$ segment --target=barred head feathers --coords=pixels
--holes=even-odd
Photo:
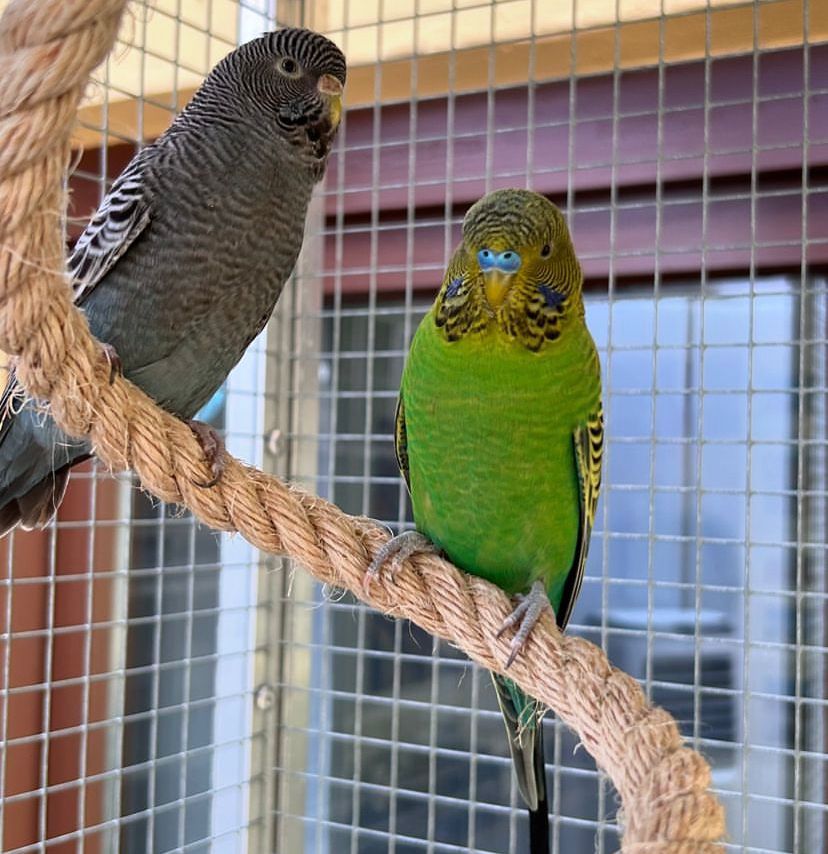
[[[564,218],[559,209],[542,195],[522,189],[505,189],[490,193],[470,208],[463,222],[463,241],[455,254],[435,306],[435,321],[449,341],[482,331],[495,322],[509,336],[518,340],[534,352],[559,337],[566,319],[571,316],[584,317],[581,290],[583,277]]]
[[[551,247],[547,257],[552,258],[555,249],[571,243],[565,219],[558,208],[541,194],[521,189],[504,189],[489,193],[471,207],[464,218],[463,229],[464,242],[471,247],[499,246],[500,242],[509,242],[526,247],[535,245],[539,251],[545,246]]]
[[[269,33],[242,45],[222,59],[210,73],[181,116],[182,125],[193,124],[243,122],[256,131],[277,134],[287,139],[306,158],[324,164],[338,127],[341,110],[341,95],[346,79],[346,63],[344,55],[332,41],[313,31],[299,28],[286,28]]]

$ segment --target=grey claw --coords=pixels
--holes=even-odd
[[[519,604],[505,620],[496,634],[498,638],[511,627],[519,625],[518,630],[513,639],[510,646],[510,652],[505,665],[506,670],[510,667],[525,644],[531,632],[545,608],[551,608],[546,589],[542,582],[536,580],[527,595],[518,595]]]
[[[199,440],[204,454],[210,466],[212,478],[207,482],[194,481],[195,486],[206,489],[217,485],[226,464],[224,443],[214,428],[203,422],[196,420],[188,420],[187,424]]]
[[[102,343],[101,348],[104,356],[108,362],[110,367],[109,384],[112,385],[116,376],[123,374],[123,367],[122,362],[116,350],[113,345],[106,343]]]
[[[517,594],[513,597],[518,600],[519,604],[503,622],[495,636],[499,638],[510,628],[519,623],[529,608],[530,604],[528,597],[523,594]]]
[[[391,538],[380,548],[368,568],[363,581],[363,588],[367,591],[371,582],[378,577],[386,564],[392,580],[402,563],[411,556],[418,553],[436,553],[440,550],[424,535],[417,531],[406,531],[399,535]]]

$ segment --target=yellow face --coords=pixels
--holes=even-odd
[[[555,205],[539,194],[520,189],[491,192],[468,210],[463,227],[463,239],[448,268],[434,307],[434,321],[447,341],[451,342],[495,326],[506,336],[536,352],[558,339],[570,318],[583,319],[582,287],[583,277],[564,218]]]
[[[472,263],[477,265],[483,280],[486,299],[492,309],[497,310],[504,302],[509,294],[527,280],[543,280],[543,267],[547,265],[552,254],[551,243],[545,242],[540,245],[535,245],[538,241],[528,241],[517,235],[504,234],[496,236],[486,241],[486,245],[476,250],[472,247]]]
[[[560,281],[563,272],[570,278],[574,257],[566,223],[557,207],[540,194],[520,189],[504,189],[488,194],[471,208],[465,218],[463,232],[467,261],[476,280],[482,282],[486,301],[494,314],[507,304],[521,303],[529,299],[537,288]]]

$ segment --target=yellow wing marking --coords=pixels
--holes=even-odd
[[[556,616],[559,627],[564,629],[569,620],[582,585],[592,530],[594,525],[601,482],[604,433],[602,404],[597,407],[586,423],[577,427],[573,433],[573,446],[580,490],[579,500],[580,508],[579,531],[573,562],[562,595],[561,603]]]
[[[407,447],[407,437],[403,402],[401,395],[398,399],[395,414],[395,423],[394,438],[395,454],[398,467],[406,482],[407,486],[410,492],[409,461]]]

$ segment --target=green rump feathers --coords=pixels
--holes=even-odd
[[[554,609],[560,628],[566,626],[581,586],[600,485],[603,438],[600,368],[596,347],[585,324],[582,291],[583,277],[563,215],[543,196],[524,190],[502,190],[489,194],[470,209],[464,221],[462,241],[453,256],[435,302],[415,333],[403,377],[396,426],[397,458],[410,490],[416,527],[460,567],[528,600],[537,593]],[[546,806],[538,709],[509,679],[494,677],[499,701],[504,713],[520,789],[531,810]]]

